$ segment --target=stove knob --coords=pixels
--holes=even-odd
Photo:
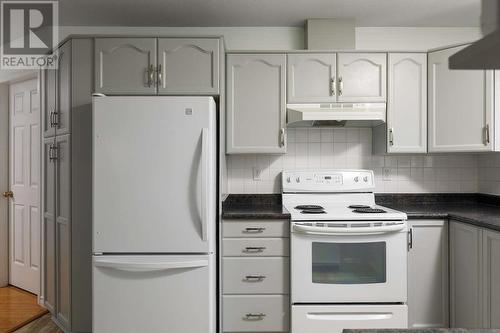
[[[289,175],[286,180],[288,184],[289,183],[291,182],[291,179]]]
[[[296,177],[296,182],[299,183],[300,183],[300,177]]]
[[[356,182],[360,181],[359,180],[359,177],[355,177],[354,180]]]
[[[368,182],[368,177],[366,176],[363,178],[364,182]]]

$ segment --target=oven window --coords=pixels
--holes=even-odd
[[[386,242],[357,243],[332,243],[312,242],[312,282],[324,284],[361,284],[382,283],[386,282]]]

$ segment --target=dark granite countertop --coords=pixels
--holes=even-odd
[[[458,221],[494,230],[500,231],[500,197],[496,196],[480,194],[440,194],[376,194],[377,204],[398,210],[406,213],[410,219],[443,219],[448,218]],[[281,195],[277,194],[257,194],[253,195],[231,194],[226,199],[223,204],[222,218],[227,219],[290,219],[290,213],[282,206]]]
[[[421,329],[344,329],[342,333],[500,333],[500,329],[472,329],[450,328],[423,328]]]
[[[277,194],[245,195],[239,194],[230,194],[223,203],[222,216],[223,219],[290,219],[290,214],[282,205],[281,195]]]
[[[498,231],[500,231],[500,212],[499,197],[480,194],[408,194],[392,195],[377,195],[376,200],[378,204],[407,213],[409,219],[436,219],[449,218],[458,221]]]

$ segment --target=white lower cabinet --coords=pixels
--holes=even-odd
[[[451,327],[468,328],[478,328],[482,327],[482,322],[481,315],[482,311],[481,292],[481,260],[482,246],[481,229],[474,226],[469,225],[452,221],[450,227],[450,260],[451,280],[450,278]]]
[[[482,254],[482,275],[483,299],[483,328],[500,328],[500,233],[488,230],[484,230],[482,240],[483,253]]]
[[[227,332],[288,332],[290,319],[289,312],[290,305],[289,294],[289,220],[274,220],[242,219],[240,220],[224,220],[222,224],[222,251],[223,255],[221,269],[222,282],[221,289],[223,294],[222,299],[222,331]]]
[[[223,295],[223,302],[224,309],[223,316],[223,328],[224,332],[284,332],[288,331],[289,323],[289,297],[286,295]]]
[[[449,280],[448,257],[448,222],[444,220],[409,220],[410,232],[410,242],[408,258],[408,298],[409,328],[430,328],[449,327],[449,299],[448,292]]]
[[[226,294],[287,294],[289,287],[289,262],[288,258],[280,258],[273,257],[271,258],[223,258],[223,292]]]
[[[472,328],[500,328],[500,232],[485,229],[457,222],[453,222],[450,227],[451,273],[451,327]]]

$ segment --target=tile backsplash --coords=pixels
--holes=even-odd
[[[478,192],[478,156],[470,154],[372,155],[372,128],[298,128],[287,130],[287,153],[282,155],[266,155],[262,154],[242,155],[228,155],[228,177],[229,193],[281,193],[281,171],[285,169],[289,170],[302,169],[340,169],[344,168],[353,169],[372,169],[375,174],[376,192],[394,193],[451,192]],[[498,176],[496,190],[500,192],[500,178]],[[500,157],[496,166],[500,172]],[[254,180],[260,170],[260,180]]]
[[[478,158],[478,191],[482,193],[500,195],[500,153],[487,153],[489,154],[479,155]]]

